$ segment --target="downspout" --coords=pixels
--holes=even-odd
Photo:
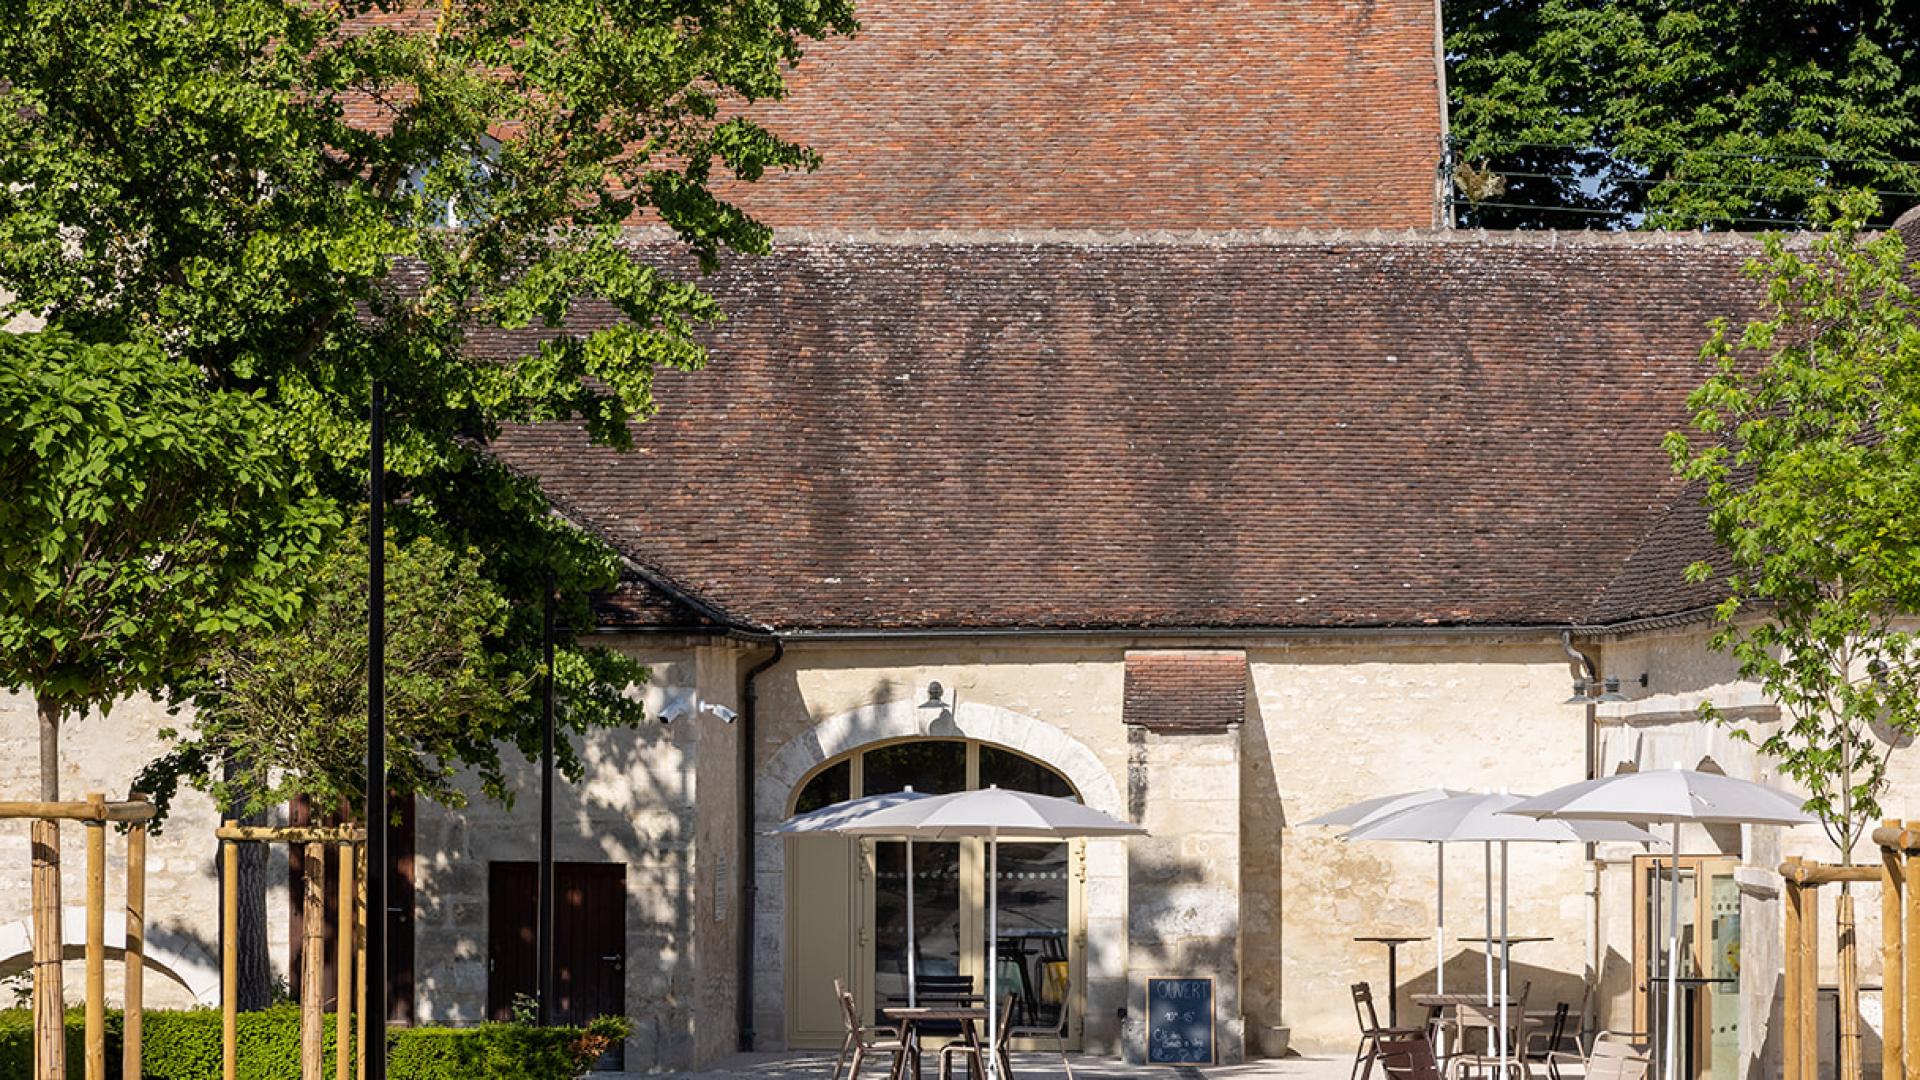
[[[754,1048],[754,975],[756,966],[753,954],[757,908],[757,884],[754,828],[755,788],[754,751],[758,694],[756,678],[779,662],[784,654],[784,641],[775,633],[771,638],[774,652],[748,670],[744,679],[739,737],[739,769],[740,783],[739,838],[742,911],[737,949],[738,1023],[738,1049],[750,1053]]]
[[[1449,110],[1444,21],[1444,0],[1435,0],[1433,8],[1434,32],[1434,59],[1437,90],[1440,158],[1436,165],[1436,180],[1434,226],[1441,229],[1453,229],[1456,223],[1453,189],[1454,162]]]
[[[1595,845],[1589,842],[1585,847],[1586,876],[1590,902],[1588,910],[1588,967],[1590,992],[1585,995],[1585,1009],[1590,1012],[1579,1019],[1584,1030],[1596,1030],[1598,1026],[1600,978],[1601,974],[1601,928],[1602,902],[1599,866],[1595,861]],[[1597,727],[1597,706],[1590,699],[1584,708],[1585,779],[1596,779],[1598,766]],[[1572,631],[1566,630],[1561,633],[1562,650],[1582,668],[1590,687],[1601,685],[1599,668],[1592,656],[1574,647],[1572,643]]]

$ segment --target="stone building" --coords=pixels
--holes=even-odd
[[[1072,1045],[1138,1057],[1146,976],[1211,976],[1221,1053],[1351,1050],[1350,981],[1385,982],[1385,952],[1357,935],[1428,932],[1433,851],[1342,842],[1294,823],[1361,797],[1430,785],[1535,791],[1620,768],[1708,764],[1771,779],[1749,749],[1693,718],[1703,699],[1764,721],[1771,708],[1705,645],[1707,593],[1679,573],[1711,548],[1659,442],[1684,421],[1708,320],[1748,312],[1757,300],[1738,270],[1756,247],[1736,237],[1445,233],[1433,180],[1445,125],[1431,3],[1240,3],[1201,11],[1122,4],[875,0],[859,39],[816,49],[783,110],[828,166],[739,194],[780,231],[774,255],[731,263],[709,283],[729,312],[706,371],[660,377],[660,410],[625,455],[594,449],[570,426],[509,431],[497,453],[541,482],[560,512],[619,551],[628,574],[588,632],[652,665],[644,695],[659,725],[586,739],[587,781],[558,795],[562,958],[578,1008],[632,1016],[627,1068],[683,1067],[735,1050],[839,1045],[832,978],[870,1004],[901,988],[905,951],[900,844],[765,835],[791,812],[865,792],[998,785],[1067,794],[1149,827],[1147,839],[1010,846],[997,884],[1024,1000],[1050,1019],[1065,1005]],[[393,914],[396,1009],[412,1023],[470,1023],[499,1013],[525,988],[535,800],[514,809],[416,807],[394,840],[407,889]],[[1635,1028],[1648,928],[1638,848],[1515,850],[1513,928],[1539,940],[1515,954],[1538,999],[1578,1002],[1590,982],[1598,1024]],[[1699,862],[1701,927],[1746,926],[1748,1012],[1733,1018],[1724,992],[1704,1006],[1700,1037],[1719,1077],[1766,1053],[1776,913],[1768,868],[1818,837],[1699,830],[1683,840]],[[211,807],[187,800],[153,850],[155,942],[176,979],[153,990],[155,1005],[208,1001],[215,898]],[[978,844],[917,846],[920,970],[983,975],[987,876]],[[63,788],[116,792],[158,746],[159,708],[132,701],[71,728]],[[1449,854],[1449,980],[1478,985],[1481,853]],[[32,791],[32,708],[0,697],[0,797]],[[1566,705],[1576,676],[1620,678],[1624,703]],[[1402,997],[1433,982],[1432,941],[1401,950]],[[0,874],[0,925],[27,915],[25,874]],[[272,919],[275,958],[289,957],[284,888]],[[480,356],[525,350],[530,337],[479,337]],[[26,866],[25,837],[4,836],[0,863]],[[1897,792],[1920,779],[1897,754]]]

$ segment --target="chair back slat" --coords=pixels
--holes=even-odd
[[[1602,1038],[1596,1041],[1587,1062],[1586,1077],[1590,1080],[1645,1080],[1650,1070],[1650,1058],[1637,1052],[1636,1048],[1624,1042]]]
[[[1379,1030],[1380,1026],[1369,983],[1363,981],[1351,984],[1350,989],[1353,999],[1357,1021],[1363,1034]]]

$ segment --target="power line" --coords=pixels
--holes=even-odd
[[[1548,213],[1567,213],[1597,216],[1619,216],[1631,213],[1647,213],[1642,210],[1628,211],[1594,208],[1538,205],[1495,201],[1474,201],[1468,198],[1463,204],[1469,209],[1490,207]],[[1777,219],[1771,218],[1715,216],[1705,220],[1712,223],[1728,222],[1780,226],[1808,226],[1812,222],[1806,219]]]
[[[1859,158],[1813,155],[1790,155],[1759,152],[1695,149],[1674,151],[1652,151],[1655,155],[1674,156],[1700,156],[1736,159],[1760,159],[1764,160],[1877,165],[1920,166],[1920,159]],[[1562,143],[1485,139],[1485,145],[1544,149],[1587,150],[1616,155],[1623,151],[1598,143]]]
[[[1585,182],[1590,180],[1603,183],[1631,183],[1652,186],[1670,186],[1740,190],[1787,190],[1789,186],[1778,182],[1745,184],[1709,181],[1691,181],[1645,177],[1588,177],[1572,173],[1554,173],[1515,171],[1492,168],[1492,172],[1500,176],[1538,178],[1560,181]],[[1920,198],[1920,191],[1909,191],[1878,189],[1867,189],[1877,195]]]

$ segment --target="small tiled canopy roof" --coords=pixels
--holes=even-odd
[[[1706,374],[1697,355],[1710,318],[1746,315],[1757,300],[1738,269],[1755,248],[1740,239],[1325,235],[1321,233],[1190,240],[1046,237],[971,242],[865,242],[816,237],[730,269],[709,282],[733,317],[714,333],[708,370],[659,378],[660,416],[637,429],[633,453],[592,449],[574,426],[508,430],[496,445],[504,461],[538,477],[563,510],[611,541],[638,566],[729,618],[787,629],[1012,628],[1222,628],[1584,624],[1599,614],[1638,616],[1683,611],[1697,600],[1678,578],[1692,541],[1660,438],[1686,421],[1685,396]],[[476,343],[496,355],[529,347],[522,335],[492,335]]]

